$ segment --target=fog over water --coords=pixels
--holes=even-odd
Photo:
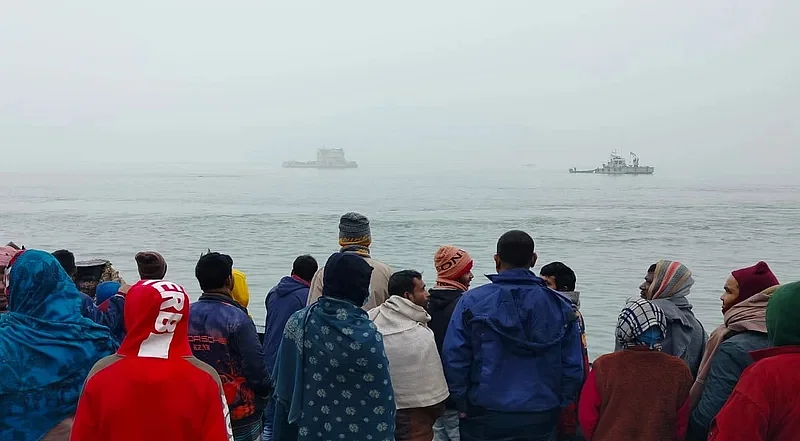
[[[253,317],[263,322],[263,294],[286,273],[295,255],[310,252],[322,261],[336,249],[337,218],[346,211],[362,211],[373,220],[374,255],[397,269],[417,268],[433,283],[432,253],[447,242],[466,248],[476,259],[476,273],[492,272],[493,245],[505,229],[522,228],[534,235],[542,263],[560,259],[576,269],[593,357],[611,349],[616,315],[626,298],[634,295],[648,265],[662,258],[681,260],[694,271],[697,283],[690,298],[708,331],[721,321],[718,296],[729,271],[767,259],[782,282],[800,280],[800,176],[800,128],[800,3],[793,1],[677,1],[665,3],[611,0],[601,2],[483,1],[405,2],[391,5],[358,0],[342,2],[302,1],[291,2],[146,0],[127,5],[91,0],[64,2],[9,2],[0,19],[0,238],[44,249],[70,248],[81,258],[110,258],[128,280],[135,279],[134,252],[150,248],[163,252],[170,264],[169,277],[199,293],[192,271],[198,255],[208,248],[230,253],[251,282]],[[639,154],[642,164],[656,167],[656,175],[615,177],[567,174],[568,167],[595,168],[614,150]],[[322,146],[343,148],[361,167],[345,171],[290,170],[279,167],[287,159],[308,160]]]

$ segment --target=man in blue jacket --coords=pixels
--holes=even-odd
[[[190,306],[189,327],[189,340],[194,356],[214,368],[220,376],[230,412],[235,441],[254,441],[261,438],[263,408],[271,390],[270,381],[265,366],[263,352],[255,326],[246,309],[233,300],[233,261],[230,256],[214,252],[210,252],[200,257],[194,272],[204,294]]]
[[[445,338],[442,356],[451,396],[456,402],[461,415],[460,432],[462,441],[483,441],[506,440],[524,441],[555,440],[557,423],[561,407],[573,401],[581,386],[584,376],[582,350],[577,316],[571,304],[562,296],[547,287],[545,282],[530,270],[536,262],[533,239],[523,231],[509,231],[499,239],[495,259],[498,274],[488,277],[492,283],[471,290],[464,294],[454,311]]]
[[[276,358],[283,336],[284,329],[291,315],[305,307],[308,298],[311,281],[318,270],[318,263],[311,255],[303,255],[294,260],[291,275],[283,277],[278,284],[270,290],[265,300],[267,315],[263,345],[267,371],[272,372]],[[271,399],[264,413],[264,427],[262,441],[271,441],[274,415],[275,410]]]

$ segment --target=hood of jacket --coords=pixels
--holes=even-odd
[[[486,276],[492,281],[491,289],[497,290],[497,294],[489,299],[494,304],[485,310],[487,314],[474,315],[474,320],[482,321],[502,338],[513,352],[521,354],[533,354],[551,347],[562,341],[566,334],[567,324],[577,320],[577,315],[568,300],[563,296],[547,287],[545,281],[527,269],[511,269],[498,274]]]
[[[579,309],[580,309],[580,297],[581,293],[578,291],[558,291],[559,293],[565,297],[574,305]]]
[[[443,310],[455,303],[460,299],[463,294],[463,291],[456,289],[430,288],[429,295],[428,311],[433,314],[436,311]]]
[[[118,352],[121,355],[128,357],[160,358],[165,359],[192,355],[188,340],[189,314],[189,299],[183,287],[171,282],[160,280],[147,280],[138,282],[130,288],[126,296],[124,314],[127,332]]]
[[[370,318],[384,336],[403,332],[413,328],[421,324],[427,324],[430,320],[430,316],[423,308],[404,298],[394,295],[384,303],[368,312]]]
[[[273,289],[274,294],[280,297],[285,297],[290,295],[294,293],[299,290],[305,289],[309,289],[309,285],[302,282],[293,277],[289,276],[284,276],[279,282]]]

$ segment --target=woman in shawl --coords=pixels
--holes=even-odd
[[[709,429],[713,420],[728,400],[745,368],[753,363],[752,352],[769,347],[766,320],[766,310],[774,291],[779,288],[779,281],[770,269],[767,263],[762,261],[752,266],[734,271],[730,274],[725,284],[721,298],[724,323],[713,331],[707,345],[696,380],[691,390],[693,412],[690,422],[690,439],[707,440]]]
[[[276,412],[272,439],[279,441],[293,441],[327,439],[394,441],[396,407],[382,337],[362,307],[370,295],[369,286],[372,268],[362,257],[351,253],[336,253],[330,257],[325,267],[323,295],[318,302],[299,311],[291,316],[286,326],[274,370]]]
[[[619,316],[615,337],[624,350],[602,356],[595,361],[580,396],[579,411],[579,421],[586,439],[592,441],[638,440],[643,441],[683,440],[686,434],[690,408],[688,398],[693,379],[688,367],[681,359],[661,352],[667,329],[667,320],[664,312],[653,302],[642,299],[628,302]]]
[[[81,297],[75,285],[55,258],[45,251],[27,250],[19,253],[12,259],[5,272],[6,289],[9,303],[9,312],[0,316],[0,410],[0,439],[19,441],[38,441],[50,432],[47,440],[62,440],[54,433],[61,433],[67,439],[70,430],[58,430],[63,426],[67,426],[76,408],[82,385],[94,363],[115,351],[116,346],[108,328],[94,323],[81,315]]]
[[[688,364],[693,376],[697,375],[708,337],[701,323],[695,316],[692,310],[692,305],[687,298],[694,283],[691,271],[684,265],[678,262],[662,260],[650,267],[644,283],[640,288],[642,298],[651,301],[664,311],[667,322],[667,330],[662,346],[665,353],[676,356],[682,359]],[[617,351],[622,347],[617,341]]]

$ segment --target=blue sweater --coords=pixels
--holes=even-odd
[[[461,411],[467,411],[470,405],[497,412],[546,412],[565,406],[574,400],[583,383],[583,358],[577,316],[571,304],[562,296],[546,287],[545,282],[527,269],[513,269],[489,277],[492,283],[471,290],[464,294],[454,310],[445,338],[442,356],[446,375],[451,394]]]

